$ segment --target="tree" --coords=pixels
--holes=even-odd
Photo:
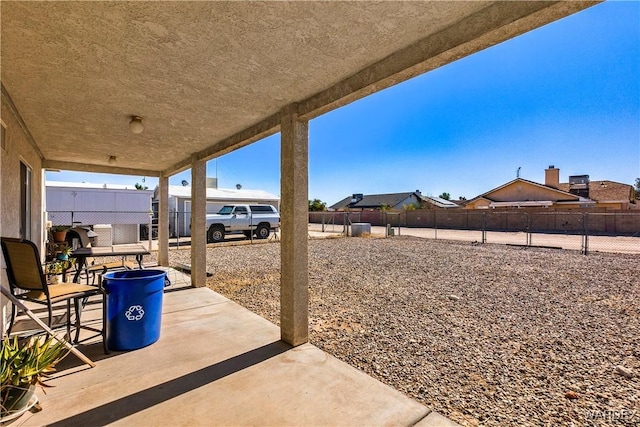
[[[635,193],[635,197],[636,199],[640,199],[640,178],[636,178],[635,183],[635,189],[634,187]]]
[[[450,200],[450,193],[446,192],[444,192],[439,196],[437,197],[439,197],[446,200]]]
[[[311,200],[307,201],[309,202],[309,211],[313,212],[318,211],[326,211],[326,203],[321,201],[321,200],[316,198],[316,199]]]
[[[142,180],[142,184],[140,184],[136,182],[135,186],[136,190],[147,190],[148,188],[145,184],[146,180],[146,177],[143,177]]]

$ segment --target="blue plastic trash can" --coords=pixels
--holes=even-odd
[[[111,272],[103,275],[103,283],[106,294],[106,332],[108,349],[119,350],[135,350],[149,345],[159,340],[161,325],[163,295],[166,271],[146,269],[144,270],[130,270]]]

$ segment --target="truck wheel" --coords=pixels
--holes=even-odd
[[[213,226],[209,228],[207,235],[207,239],[208,243],[215,242],[220,242],[224,240],[225,234],[224,228],[219,226]]]
[[[259,224],[256,230],[256,237],[259,239],[264,239],[268,238],[270,233],[270,229],[268,225],[264,224]]]

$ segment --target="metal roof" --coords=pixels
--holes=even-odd
[[[254,200],[258,201],[265,200],[280,200],[280,197],[274,194],[262,190],[240,189],[206,188],[206,195],[207,199],[228,200]],[[170,196],[186,198],[191,198],[191,186],[176,186],[170,185],[168,190]]]
[[[363,195],[363,198],[354,203],[352,197],[348,197],[340,201],[328,208],[333,210],[347,208],[379,208],[384,205],[394,207],[406,199],[415,194],[417,200],[420,196],[415,192],[405,192],[401,193],[376,194],[370,195]]]
[[[151,193],[154,190],[140,190],[136,189],[134,185],[128,185],[116,184],[104,183],[74,182],[52,181],[48,181],[44,182],[46,187],[66,188],[85,189],[100,189],[119,190],[142,191],[146,191]]]
[[[436,206],[443,208],[459,208],[460,206],[454,202],[440,197],[430,196],[424,196],[423,194],[422,199],[435,205]]]

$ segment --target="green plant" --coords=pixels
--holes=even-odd
[[[56,258],[59,260],[69,260],[72,253],[72,251],[71,247],[67,245],[68,246],[63,246],[56,254]]]
[[[24,340],[19,340],[17,336],[12,339],[4,336],[0,349],[0,399],[2,414],[6,415],[19,410],[18,403],[25,404],[24,397],[30,398],[36,386],[40,386],[44,392],[44,387],[50,387],[44,381],[51,373],[55,372],[54,366],[69,353],[63,342],[56,341],[52,336],[44,340],[34,337]]]
[[[316,199],[311,200],[307,201],[309,202],[309,211],[326,211],[326,203],[321,201],[321,200],[316,198]]]
[[[46,264],[46,269],[47,273],[53,275],[62,274],[66,270],[70,268],[71,264],[71,260],[56,260],[50,262]]]
[[[52,226],[51,229],[52,232],[58,232],[67,231],[69,228],[69,226],[61,225],[55,225],[57,226]]]
[[[44,340],[34,336],[21,342],[17,336],[12,339],[6,336],[3,340],[0,352],[0,388],[9,385],[21,385],[28,384],[46,387],[42,380],[55,371],[54,366],[68,354],[68,350],[63,343],[51,336]]]

